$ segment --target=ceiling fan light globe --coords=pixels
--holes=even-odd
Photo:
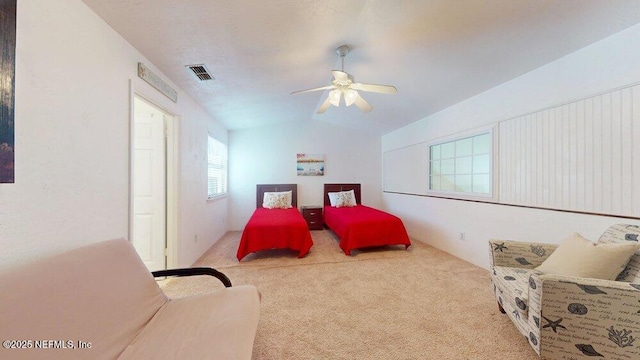
[[[353,90],[348,90],[346,91],[345,92],[345,102],[346,106],[351,106],[355,101],[358,95],[357,91]]]
[[[338,107],[339,107],[341,95],[342,94],[341,91],[337,90],[332,90],[329,94],[329,98],[331,105]]]

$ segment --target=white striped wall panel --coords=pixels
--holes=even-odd
[[[630,216],[640,216],[640,176],[640,151],[636,148],[640,143],[640,85],[636,85],[500,122],[499,127],[499,203],[595,213]]]

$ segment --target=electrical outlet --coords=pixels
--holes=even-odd
[[[466,236],[464,232],[460,232],[459,239],[460,241],[464,241],[466,240]]]

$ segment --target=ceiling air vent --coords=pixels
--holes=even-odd
[[[214,79],[209,73],[204,64],[197,64],[193,65],[187,65],[186,67],[191,70],[196,77],[201,81],[212,80]]]

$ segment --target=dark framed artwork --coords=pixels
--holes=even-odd
[[[0,0],[0,38],[0,183],[15,183],[14,161],[15,135],[14,117],[15,89],[15,63],[16,41],[16,8],[17,0]]]

